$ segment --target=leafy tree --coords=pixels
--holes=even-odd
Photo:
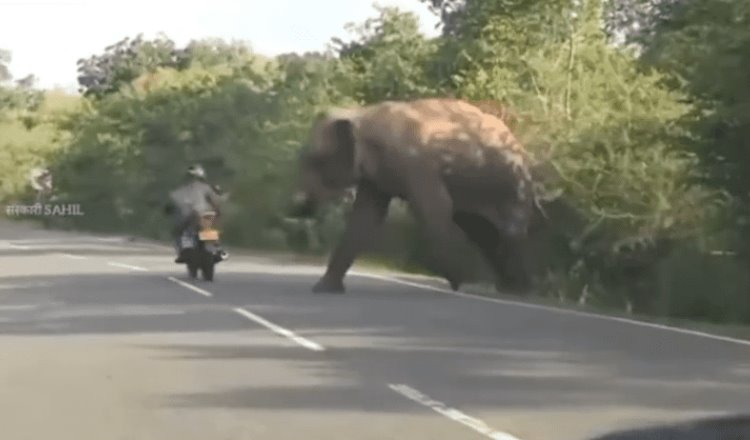
[[[242,139],[252,138],[258,123],[258,109],[252,109],[254,100],[263,103],[262,98],[248,86],[236,82],[235,72],[230,69],[206,69],[195,67],[179,72],[172,69],[164,69],[145,74],[133,83],[134,92],[124,90],[101,99],[98,105],[68,119],[63,128],[72,133],[72,143],[69,147],[69,153],[58,165],[61,174],[60,187],[71,196],[77,194],[95,204],[103,204],[97,212],[108,213],[108,218],[85,218],[93,225],[122,225],[140,217],[144,232],[150,233],[158,229],[161,219],[154,213],[170,184],[179,181],[179,175],[191,161],[205,161],[217,163],[208,170],[217,175],[230,176],[240,170],[247,157],[241,155],[245,143]]]
[[[79,60],[78,65],[79,76],[78,81],[84,96],[98,98],[118,91],[146,73],[152,73],[161,68],[170,68],[178,71],[194,67],[228,66],[234,68],[257,63],[259,59],[246,44],[236,42],[228,43],[220,39],[193,40],[185,48],[177,48],[174,42],[164,35],[152,40],[145,40],[141,34],[132,39],[126,38],[106,48],[104,53]],[[252,69],[247,73],[251,74]]]
[[[677,9],[682,7],[686,4],[681,0],[608,0],[606,14],[606,27],[610,35],[617,35],[621,37],[623,42],[641,45],[648,45],[655,32],[659,22],[670,16]]]
[[[232,65],[244,62],[248,60],[256,57],[249,46],[243,43],[236,42],[228,43],[220,39],[192,40],[186,47],[178,52],[180,57],[190,66],[196,66],[209,67],[219,65]]]
[[[33,75],[29,75],[23,78],[13,81],[8,66],[12,58],[9,51],[0,50],[0,120],[8,117],[9,112],[15,112],[20,116],[27,116],[28,112],[32,112],[38,108],[43,99],[42,93],[33,88],[36,80]]]
[[[11,56],[10,52],[6,50],[0,49],[0,82],[6,81],[12,78],[8,65],[11,60]]]
[[[501,11],[510,16],[506,11],[527,14],[522,10],[529,7],[528,11],[542,12],[557,2],[557,8],[563,8],[567,6],[573,9],[581,4],[581,0],[571,0],[567,2],[535,1],[490,0],[486,1],[468,0],[419,0],[428,5],[432,11],[440,16],[444,34],[448,36],[465,35],[471,29],[480,29],[487,24],[487,19]],[[641,41],[650,35],[659,19],[669,14],[671,8],[678,4],[681,0],[604,0],[603,17],[605,29],[610,37],[617,37],[625,42]]]
[[[669,74],[671,86],[685,92],[695,107],[683,120],[692,135],[684,140],[699,156],[704,167],[703,181],[730,193],[737,203],[738,214],[728,226],[732,230],[741,229],[750,235],[750,120],[750,90],[747,86],[746,74],[750,68],[750,28],[746,25],[750,19],[750,3],[746,1],[713,0],[680,2],[664,12],[654,26],[653,37],[645,48],[642,61],[648,66],[656,67]],[[743,241],[734,240],[740,250],[748,251],[749,235]]]
[[[405,13],[393,7],[377,7],[378,16],[367,20],[360,26],[350,26],[350,30],[354,31],[355,37],[354,41],[345,42],[339,39],[333,39],[338,55],[358,77],[357,81],[362,87],[357,93],[357,98],[364,103],[370,103],[386,99],[408,99],[433,95],[434,89],[427,79],[428,62],[437,49],[435,42],[427,40],[420,32],[418,17],[412,13]]]
[[[434,12],[438,13],[441,18],[443,33],[446,36],[464,39],[479,39],[494,21],[501,20],[506,26],[515,28],[521,32],[498,36],[499,38],[518,39],[527,39],[527,43],[542,35],[559,36],[561,31],[565,32],[566,11],[570,11],[574,3],[569,0],[420,0],[427,3]]]
[[[132,39],[127,37],[120,41],[105,48],[105,53],[78,60],[78,81],[81,93],[88,97],[100,97],[118,91],[123,85],[128,84],[144,73],[154,71],[160,67],[170,67],[177,68],[182,67],[187,63],[177,50],[174,42],[165,36],[161,36],[153,40],[145,40],[141,34]]]
[[[574,9],[569,0],[531,0],[527,1],[513,0],[423,0],[441,14],[443,34],[437,56],[431,62],[432,79],[444,93],[465,87],[465,79],[473,71],[492,76],[504,75],[509,85],[517,81],[528,81],[528,78],[509,78],[527,69],[520,52],[539,49],[544,45],[564,41],[570,33],[571,15]],[[483,95],[475,99],[486,99]]]

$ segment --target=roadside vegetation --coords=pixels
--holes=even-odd
[[[389,99],[454,96],[476,101],[503,116],[541,164],[537,172],[550,221],[534,235],[539,295],[567,304],[582,304],[636,314],[728,324],[750,323],[750,277],[747,273],[750,229],[750,92],[746,79],[750,66],[750,2],[743,0],[578,0],[425,0],[442,18],[442,36],[430,39],[420,33],[416,16],[391,8],[376,8],[373,18],[354,27],[348,41],[334,40],[328,52],[263,57],[243,45],[204,39],[179,48],[166,36],[147,41],[134,35],[79,63],[81,96],[32,89],[32,77],[13,82],[6,70],[12,54],[0,53],[0,203],[29,200],[28,171],[42,163],[52,167],[59,200],[83,204],[85,217],[63,219],[64,226],[100,231],[123,231],[163,239],[168,229],[160,204],[189,162],[202,161],[211,177],[232,193],[224,229],[230,245],[324,255],[340,234],[346,205],[331,206],[316,222],[290,222],[282,217],[293,181],[295,160],[313,116],[327,106],[371,103]],[[389,267],[428,272],[425,241],[403,205],[395,205],[385,236],[371,256]],[[487,276],[476,253],[468,245],[466,261],[477,267],[476,279]]]

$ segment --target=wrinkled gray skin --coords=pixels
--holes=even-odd
[[[289,215],[299,217],[311,216],[321,204],[341,198],[349,188],[356,188],[356,194],[343,236],[330,257],[326,272],[313,288],[314,292],[344,292],[343,278],[357,256],[377,238],[392,199],[399,198],[407,201],[411,210],[430,238],[437,268],[456,291],[463,280],[451,251],[457,248],[456,241],[468,239],[477,246],[496,275],[496,286],[499,291],[525,293],[531,288],[526,253],[527,232],[533,211],[534,198],[527,154],[501,120],[459,100],[424,99],[410,102],[386,102],[362,108],[334,110],[318,118],[311,131],[310,144],[300,159],[298,188]]]

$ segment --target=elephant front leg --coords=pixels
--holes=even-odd
[[[325,273],[312,289],[314,293],[343,293],[345,289],[343,282],[343,278],[353,263],[358,254],[368,246],[380,230],[387,213],[391,198],[377,189],[371,183],[363,183],[358,186],[352,210],[348,218],[344,233],[342,237],[332,253]]]
[[[409,204],[418,221],[424,226],[431,243],[437,265],[437,269],[448,282],[454,292],[459,289],[464,277],[455,260],[456,256],[454,250],[459,248],[459,241],[463,236],[462,232],[453,221],[453,201],[443,183],[438,179],[428,179],[415,173],[415,178],[411,186],[409,194]]]
[[[514,234],[513,230],[506,231],[502,228],[502,224],[496,221],[497,217],[486,218],[479,214],[463,212],[459,212],[454,215],[454,222],[464,231],[470,240],[481,252],[485,260],[494,272],[496,290],[500,293],[526,293],[530,288],[530,277],[528,269],[527,245],[525,235]]]
[[[526,239],[522,237],[501,237],[501,242],[494,255],[496,279],[496,290],[501,293],[506,292],[519,295],[525,295],[529,293],[532,287],[531,280],[531,276],[528,265],[528,245]]]
[[[529,242],[528,231],[530,220],[531,207],[528,201],[522,201],[518,204],[508,206],[505,220],[499,229],[499,248],[496,252],[496,272],[498,276],[498,282],[496,286],[499,290],[504,288],[515,294],[528,294],[532,288],[531,275],[529,268]],[[527,200],[531,200],[530,196]]]

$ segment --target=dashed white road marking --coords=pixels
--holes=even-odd
[[[243,316],[259,324],[264,326],[272,331],[289,339],[304,347],[314,351],[323,351],[326,349],[317,343],[303,337],[297,335],[292,331],[279,326],[269,321],[254,313],[242,308],[235,308],[234,311]]]
[[[78,260],[84,260],[89,258],[85,256],[84,256],[67,253],[59,253],[58,255],[66,258]]]
[[[468,427],[477,432],[493,440],[519,440],[518,438],[504,432],[494,430],[488,426],[483,421],[469,416],[456,409],[448,407],[446,404],[435,400],[413,388],[403,384],[388,384],[389,388],[394,391],[411,400],[429,408],[449,419]]]
[[[45,318],[55,319],[68,318],[114,317],[129,317],[166,316],[176,316],[188,314],[185,310],[172,309],[160,307],[132,306],[116,306],[114,307],[78,307],[67,309],[53,311],[46,314]]]
[[[443,293],[463,298],[531,309],[542,310],[561,314],[565,314],[593,319],[606,320],[644,327],[684,334],[747,346],[750,346],[750,340],[736,338],[676,327],[619,317],[561,308],[517,301],[507,300],[460,292],[455,292],[449,289],[442,288],[396,278],[383,275],[351,271],[352,275],[400,284],[424,290]]]
[[[117,243],[126,241],[123,238],[119,237],[91,237],[95,240],[105,242],[117,242]]]
[[[178,279],[174,277],[168,277],[167,279],[188,289],[207,297],[211,297],[214,295],[210,292],[195,286],[191,284]]]
[[[0,305],[0,312],[5,311],[30,310],[34,310],[40,307],[38,305],[26,304],[20,304],[18,305]]]
[[[287,338],[304,347],[313,351],[325,351],[324,347],[317,343],[294,333],[294,332],[271,322],[264,318],[244,308],[232,308],[235,312],[252,321],[263,326],[276,333]],[[213,297],[212,293],[204,289],[198,287],[186,282],[173,277],[168,277],[167,279],[181,286],[207,297]]]
[[[115,267],[123,268],[136,271],[148,271],[148,269],[138,266],[115,262],[107,262],[108,265]]]
[[[51,282],[23,282],[25,283],[12,284],[0,283],[0,290],[13,290],[28,289],[36,287],[39,288],[45,288],[53,286]]]

